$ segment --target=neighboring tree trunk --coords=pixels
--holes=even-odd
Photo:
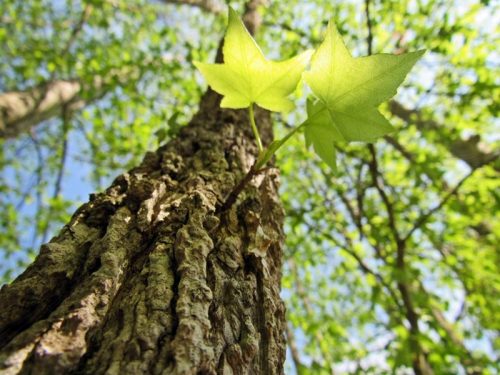
[[[199,112],[177,138],[155,152],[148,153],[140,166],[118,177],[104,193],[95,195],[77,211],[59,235],[43,246],[35,262],[11,284],[0,289],[0,374],[282,374],[285,354],[284,322],[284,305],[279,296],[282,260],[283,212],[277,194],[277,175],[272,169],[256,177],[244,190],[235,204],[225,212],[216,211],[255,160],[256,150],[245,112],[219,109],[219,96],[209,91],[202,100]],[[257,111],[263,137],[268,143],[273,135],[268,112]]]

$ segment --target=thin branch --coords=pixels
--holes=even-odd
[[[92,4],[87,3],[84,8],[78,21],[75,25],[64,47],[61,52],[62,56],[66,55],[77,38],[83,27],[90,16],[92,9]]]
[[[365,0],[365,11],[367,30],[368,31],[367,38],[367,49],[368,55],[372,55],[372,45],[373,41],[372,26],[370,14],[370,0]]]
[[[444,330],[445,334],[439,334],[444,341],[450,341],[464,353],[458,359],[466,371],[467,374],[478,374],[481,369],[477,364],[473,354],[468,350],[464,343],[462,338],[458,335],[453,326],[446,318],[433,299],[432,295],[428,293],[423,284],[420,281],[419,285],[421,292],[429,298],[429,309],[437,324]]]
[[[36,172],[37,176],[36,187],[36,212],[35,216],[36,218],[36,222],[39,222],[40,214],[41,216],[43,202],[41,192],[41,187],[43,172],[44,163],[43,156],[40,145],[37,139],[32,135],[34,134],[29,133],[29,137],[32,142],[34,146],[37,157],[37,167]],[[34,228],[33,232],[31,244],[32,248],[36,247],[37,230]]]
[[[15,91],[0,93],[0,138],[14,138],[45,120],[58,116],[65,106],[67,111],[73,112],[103,97],[114,84],[125,85],[133,81],[138,81],[146,71],[145,67],[159,67],[166,63],[169,59],[152,60],[148,59],[140,64],[125,66],[110,70],[105,76],[95,75],[90,83],[77,78],[65,80],[50,80],[40,85],[29,88],[24,91]],[[92,97],[84,99],[81,94],[87,90],[93,93]]]
[[[380,274],[376,272],[370,267],[366,263],[353,249],[352,251],[353,245],[348,236],[344,232],[344,238],[348,244],[343,245],[336,240],[332,235],[328,233],[322,234],[342,250],[352,257],[358,264],[358,266],[362,272],[366,274],[370,274],[375,277],[380,284],[385,288],[399,309],[403,308],[396,294],[392,288],[384,279]]]
[[[68,142],[69,120],[69,114],[67,109],[63,109],[62,117],[63,125],[62,130],[63,140],[61,154],[61,159],[59,164],[59,168],[54,186],[54,190],[52,195],[52,199],[56,199],[60,194],[62,186],[62,181],[64,173],[67,156]],[[50,219],[53,213],[53,208],[49,207],[47,218],[42,235],[42,244],[46,242],[47,240],[50,225],[49,224]]]
[[[304,288],[301,282],[299,277],[296,263],[293,259],[289,259],[288,262],[292,271],[295,275],[294,279],[295,281],[295,285],[298,297],[301,299],[305,310],[308,315],[313,316],[315,315],[309,299],[308,294]],[[319,349],[322,355],[326,362],[327,369],[328,369],[331,375],[334,375],[333,363],[328,362],[330,356],[328,352],[323,349],[323,346],[319,345]],[[323,342],[323,334],[319,331],[315,331],[314,334],[316,341],[319,343]]]
[[[346,208],[350,218],[356,227],[359,233],[361,238],[366,238],[368,242],[375,252],[378,258],[384,260],[385,256],[382,251],[382,250],[378,244],[370,242],[370,237],[366,235],[362,223],[362,209],[359,208],[363,206],[363,202],[358,203],[358,213],[355,212],[347,197],[341,192],[337,189],[336,193],[339,198]],[[363,193],[357,193],[357,199],[364,200],[364,193],[365,189],[363,188]],[[325,200],[325,204],[332,204],[332,207],[335,207],[335,203],[330,200]],[[325,171],[322,171],[324,177],[327,181],[330,178]],[[322,190],[323,196],[327,196],[327,192],[318,187],[316,190]],[[355,185],[354,180],[351,179],[351,185]]]
[[[391,232],[396,242],[397,243],[401,241],[398,229],[397,230],[395,212],[392,203],[380,183],[378,178],[380,173],[378,169],[378,163],[375,148],[373,144],[367,145],[371,155],[371,160],[369,164],[370,174],[371,172],[373,186],[375,187],[379,194],[387,211]]]
[[[215,0],[161,0],[165,3],[180,5],[186,5],[190,6],[197,7],[207,12],[211,13],[218,14],[224,11],[225,7],[223,3]]]
[[[98,145],[97,145],[95,140],[93,140],[90,134],[85,128],[84,124],[82,123],[80,119],[76,119],[76,129],[78,129],[88,143],[90,150],[90,158],[87,160],[83,158],[80,159],[81,162],[87,163],[93,166],[92,173],[94,181],[95,186],[93,187],[97,190],[101,190],[101,180],[96,163],[91,159],[96,155],[98,155],[99,149]]]
[[[498,160],[500,156],[500,152],[491,151],[481,143],[481,138],[477,133],[464,140],[459,138],[448,140],[444,137],[440,136],[440,141],[449,151],[453,156],[467,163],[472,168],[477,168],[484,165],[492,163]],[[414,124],[419,131],[433,130],[439,135],[447,127],[431,119],[426,119],[424,114],[419,109],[408,109],[396,100],[389,101],[389,109],[392,114],[409,124]],[[494,165],[495,169],[499,169],[498,165]]]
[[[375,149],[372,143],[368,145],[372,158],[369,165],[373,183],[379,194],[386,208],[389,219],[389,223],[397,248],[397,255],[396,266],[399,270],[403,279],[398,279],[397,285],[402,297],[406,312],[406,318],[410,324],[410,342],[413,352],[413,357],[412,364],[416,375],[426,375],[434,374],[423,351],[419,341],[420,332],[419,327],[419,317],[414,308],[411,298],[410,288],[404,278],[406,270],[405,257],[405,242],[401,240],[396,224],[395,215],[393,206],[378,179],[379,172]],[[373,37],[371,28],[370,5],[370,0],[365,0],[365,6],[366,20],[368,32],[367,43],[368,54],[372,54],[372,45]]]
[[[39,164],[31,177],[30,176],[29,181],[34,181],[30,183],[29,183],[27,187],[23,193],[22,193],[20,198],[18,202],[15,206],[16,211],[19,211],[23,207],[26,202],[27,197],[29,196],[33,189],[37,186],[38,182],[38,173],[37,171],[39,167]]]
[[[404,147],[398,140],[391,136],[387,135],[383,137],[387,142],[403,155],[409,162],[414,162],[415,160],[415,156]]]
[[[63,142],[61,155],[60,168],[59,168],[54,188],[53,198],[57,198],[59,195],[61,190],[63,174],[64,174],[65,164],[67,156],[68,141],[69,121],[68,115],[66,112],[63,116]]]
[[[295,340],[295,339],[292,328],[290,328],[289,324],[286,324],[286,335],[288,347],[290,348],[291,355],[292,357],[292,361],[295,367],[297,374],[300,375],[302,371],[300,370],[303,368],[303,364],[301,362],[299,352],[296,345]]]
[[[451,197],[457,193],[460,188],[474,173],[478,169],[471,169],[471,171],[460,180],[451,191],[448,192],[437,205],[424,214],[419,217],[412,228],[403,239],[402,241],[405,242],[412,236],[414,232],[423,226],[431,216],[442,208],[448,201]]]

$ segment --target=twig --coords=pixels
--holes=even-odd
[[[269,168],[256,169],[256,164],[253,164],[250,169],[244,177],[234,188],[228,196],[225,201],[215,212],[219,214],[228,210],[229,210],[236,201],[239,195],[244,189],[247,184],[251,181],[253,177],[268,170]]]
[[[53,192],[52,197],[54,200],[58,197],[61,191],[62,184],[62,180],[64,173],[67,156],[68,142],[69,120],[69,114],[67,108],[65,107],[62,114],[63,126],[63,141],[59,169],[57,174]],[[47,220],[43,230],[42,239],[42,244],[46,242],[48,236],[49,228],[49,221],[51,216],[53,212],[53,208],[49,207]]]
[[[415,160],[415,156],[402,145],[398,140],[391,136],[387,135],[383,137],[387,142],[403,155],[409,162],[414,162]]]
[[[367,49],[368,55],[372,55],[372,43],[373,41],[372,26],[370,14],[370,0],[365,0],[365,8],[366,22],[368,31],[367,40]]]
[[[393,206],[388,197],[385,191],[380,184],[378,178],[379,174],[378,165],[375,148],[373,144],[369,144],[368,147],[371,154],[372,159],[369,164],[369,168],[371,173],[373,185],[378,192],[386,208],[387,214],[388,214],[389,224],[391,231],[396,242],[397,243],[401,241],[398,229],[397,230],[395,214]]]
[[[409,285],[404,280],[398,280],[397,285],[399,291],[400,291],[406,312],[405,313],[406,318],[410,324],[409,334],[410,346],[413,352],[412,365],[415,373],[425,375],[433,373],[428,362],[424,351],[419,341],[420,332],[419,327],[419,316],[414,308]],[[386,208],[388,214],[390,227],[397,247],[396,266],[402,275],[406,272],[405,253],[405,242],[401,240],[399,233],[396,226],[395,214],[393,206],[384,190],[380,184],[378,178],[379,173],[375,149],[372,143],[368,145],[372,158],[369,168],[372,176],[373,184],[377,190]],[[368,31],[367,42],[368,55],[372,55],[372,44],[373,40],[372,27],[370,15],[370,0],[365,0],[365,4],[366,22]]]
[[[37,157],[37,167],[36,171],[37,179],[36,186],[36,205],[37,207],[35,216],[38,223],[41,214],[42,208],[42,204],[41,185],[43,173],[44,163],[43,156],[40,145],[38,141],[30,131],[29,136],[34,146]],[[37,231],[38,230],[34,229],[32,239],[32,248],[37,247],[35,246],[37,235]]]
[[[75,25],[72,31],[70,36],[61,52],[61,56],[65,56],[68,52],[72,45],[83,28],[92,11],[92,5],[88,4],[84,7],[84,8],[81,15],[79,20],[78,21]]]
[[[438,205],[431,209],[426,213],[419,217],[416,221],[414,226],[402,240],[404,242],[408,240],[416,230],[426,223],[426,222],[433,214],[441,209],[447,202],[451,197],[457,193],[459,189],[468,178],[472,176],[477,169],[471,169],[471,171],[460,180],[454,188],[445,195]]]
[[[352,248],[354,247],[351,241],[346,233],[343,233],[344,238],[347,243],[343,245],[337,241],[330,233],[325,233],[324,235],[327,239],[331,241],[342,250],[352,257],[357,262],[360,269],[364,274],[370,274],[375,277],[380,284],[385,288],[392,298],[397,306],[401,309],[402,308],[396,294],[392,288],[384,279],[381,275],[369,267],[359,254],[356,253]]]
[[[20,198],[18,202],[15,206],[16,211],[19,211],[23,207],[26,202],[27,197],[29,196],[33,189],[34,188],[38,185],[38,166],[31,177],[30,177],[28,186],[24,192],[22,193]]]
[[[301,374],[301,370],[303,366],[303,365],[300,360],[300,357],[299,352],[295,343],[295,339],[292,328],[291,329],[287,323],[286,328],[286,335],[288,347],[290,348],[291,355],[292,357],[292,361],[294,364],[297,374]]]
[[[307,315],[312,316],[316,316],[311,302],[309,296],[301,282],[296,263],[293,259],[289,259],[288,262],[292,271],[295,275],[295,283],[296,291],[298,296],[301,300],[305,311]],[[318,330],[313,333],[317,342],[322,356],[326,362],[326,366],[330,374],[333,375],[335,374],[333,367],[333,363],[331,363],[331,353],[324,350],[323,346],[319,344],[324,341],[322,332]]]

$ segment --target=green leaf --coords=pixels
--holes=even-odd
[[[335,164],[335,152],[331,150],[335,141],[361,141],[370,142],[394,130],[392,126],[378,110],[378,105],[396,94],[396,90],[415,63],[425,51],[412,52],[400,55],[380,54],[366,57],[354,58],[350,54],[333,22],[330,21],[325,39],[312,58],[310,71],[304,73],[304,78],[315,96],[315,101],[309,100],[307,108],[308,116],[305,125],[305,132],[308,143],[312,143],[319,156],[331,166]]]
[[[321,159],[331,167],[336,172],[336,152],[334,146],[334,140],[341,140],[341,136],[337,129],[333,126],[323,126],[329,122],[328,113],[325,108],[320,102],[314,103],[308,99],[307,104],[308,119],[306,122],[304,133],[305,133],[306,145],[308,147],[312,144],[315,151]]]
[[[293,102],[287,98],[295,89],[310,58],[312,51],[306,51],[286,61],[278,62],[267,60],[258,46],[233,9],[229,8],[229,21],[223,48],[224,64],[210,64],[198,62],[193,63],[201,72],[212,89],[224,96],[220,107],[229,108],[245,108],[256,102],[260,107],[273,111],[286,112],[294,108]]]

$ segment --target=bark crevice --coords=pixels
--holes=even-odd
[[[75,214],[68,225],[43,250],[32,266],[12,284],[1,288],[0,297],[9,306],[0,311],[0,331],[4,346],[0,352],[0,370],[7,374],[27,373],[48,374],[202,374],[282,374],[285,353],[284,328],[284,308],[279,296],[283,234],[282,230],[283,212],[277,196],[277,174],[272,169],[250,181],[231,208],[221,214],[215,211],[253,164],[257,153],[244,111],[229,111],[218,108],[219,97],[210,91],[201,102],[200,110],[175,140],[146,155],[141,165],[118,177],[105,192],[93,195]],[[270,142],[270,117],[265,111],[257,111],[265,142]],[[50,304],[43,296],[55,296],[56,304]],[[22,327],[18,322],[31,322]]]

